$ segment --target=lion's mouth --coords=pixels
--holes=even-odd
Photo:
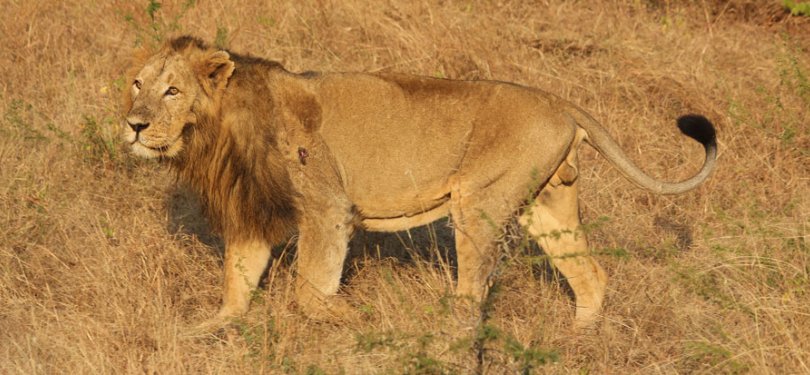
[[[130,142],[130,146],[135,153],[147,158],[162,157],[173,157],[179,150],[176,142],[172,142],[158,145],[152,145],[144,143],[139,138],[134,141]]]
[[[148,146],[141,143],[141,145],[153,151],[163,154],[167,152],[171,146],[170,145],[156,146]]]
[[[171,144],[167,144],[158,146],[150,145],[143,143],[141,140],[137,139],[134,141],[130,142],[130,146],[134,148],[139,146],[147,149],[153,151],[160,153],[165,153],[171,146]]]

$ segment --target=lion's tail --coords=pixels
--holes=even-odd
[[[630,160],[602,126],[588,114],[575,105],[569,113],[579,125],[587,134],[584,140],[605,157],[622,173],[631,181],[641,187],[660,194],[676,194],[688,191],[695,188],[708,178],[716,164],[717,153],[716,134],[715,129],[709,120],[700,115],[686,115],[679,118],[677,124],[681,132],[701,143],[705,150],[705,161],[700,171],[690,178],[679,182],[668,182],[655,179],[644,172]]]

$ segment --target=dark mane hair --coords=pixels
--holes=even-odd
[[[204,41],[196,37],[187,35],[171,39],[167,44],[168,48],[175,52],[180,53],[186,52],[190,49],[195,49],[201,51],[215,51],[217,49],[209,45]],[[244,55],[225,49],[229,54],[234,62],[239,65],[255,67],[255,68],[278,69],[284,70],[283,66],[278,62],[250,55]]]
[[[177,52],[181,52],[188,48],[193,47],[199,50],[209,50],[210,48],[204,41],[196,37],[185,35],[172,39],[167,43],[168,47]]]
[[[197,123],[187,127],[184,132],[185,148],[171,163],[180,181],[187,184],[201,196],[207,216],[216,230],[224,235],[227,241],[241,241],[259,237],[274,245],[286,239],[294,232],[297,213],[294,203],[295,193],[277,143],[275,125],[272,121],[274,106],[266,86],[253,87],[260,82],[249,76],[260,70],[280,68],[280,64],[260,59],[231,54],[235,68],[228,85],[251,90],[237,101],[228,101],[251,107],[240,112],[240,126],[223,127],[221,123],[221,112],[230,108],[220,109],[220,104],[196,106]],[[216,51],[197,38],[185,36],[168,41],[168,47],[181,54],[197,54]]]

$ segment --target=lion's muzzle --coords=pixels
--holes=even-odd
[[[150,123],[138,121],[137,119],[133,119],[127,118],[127,123],[132,130],[137,134],[139,133],[143,130],[149,127]]]

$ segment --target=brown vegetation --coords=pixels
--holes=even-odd
[[[306,1],[262,6],[239,0],[207,3],[167,2],[158,9],[122,1],[75,5],[58,1],[8,2],[0,19],[0,348],[0,373],[224,372],[275,373],[512,373],[521,371],[615,373],[810,373],[810,187],[810,17],[790,16],[777,2],[749,0],[690,2],[651,1],[531,2],[416,2]],[[393,71],[463,79],[498,79],[544,88],[582,106],[603,122],[635,160],[653,175],[675,181],[691,174],[703,162],[700,146],[679,135],[673,119],[688,113],[702,113],[716,123],[721,150],[717,172],[702,188],[680,196],[656,196],[633,187],[592,150],[583,146],[581,203],[591,242],[611,278],[603,318],[593,334],[574,334],[572,299],[537,249],[523,249],[519,232],[507,232],[504,264],[484,322],[469,317],[451,295],[453,267],[444,220],[422,229],[396,235],[357,234],[342,294],[359,310],[358,319],[337,324],[307,320],[293,307],[291,289],[293,243],[280,249],[249,315],[224,334],[204,338],[183,336],[180,332],[214,313],[219,303],[222,245],[202,220],[196,201],[157,163],[138,160],[123,152],[118,137],[123,74],[135,46],[179,33],[193,33],[232,49],[278,60],[291,70]]]

